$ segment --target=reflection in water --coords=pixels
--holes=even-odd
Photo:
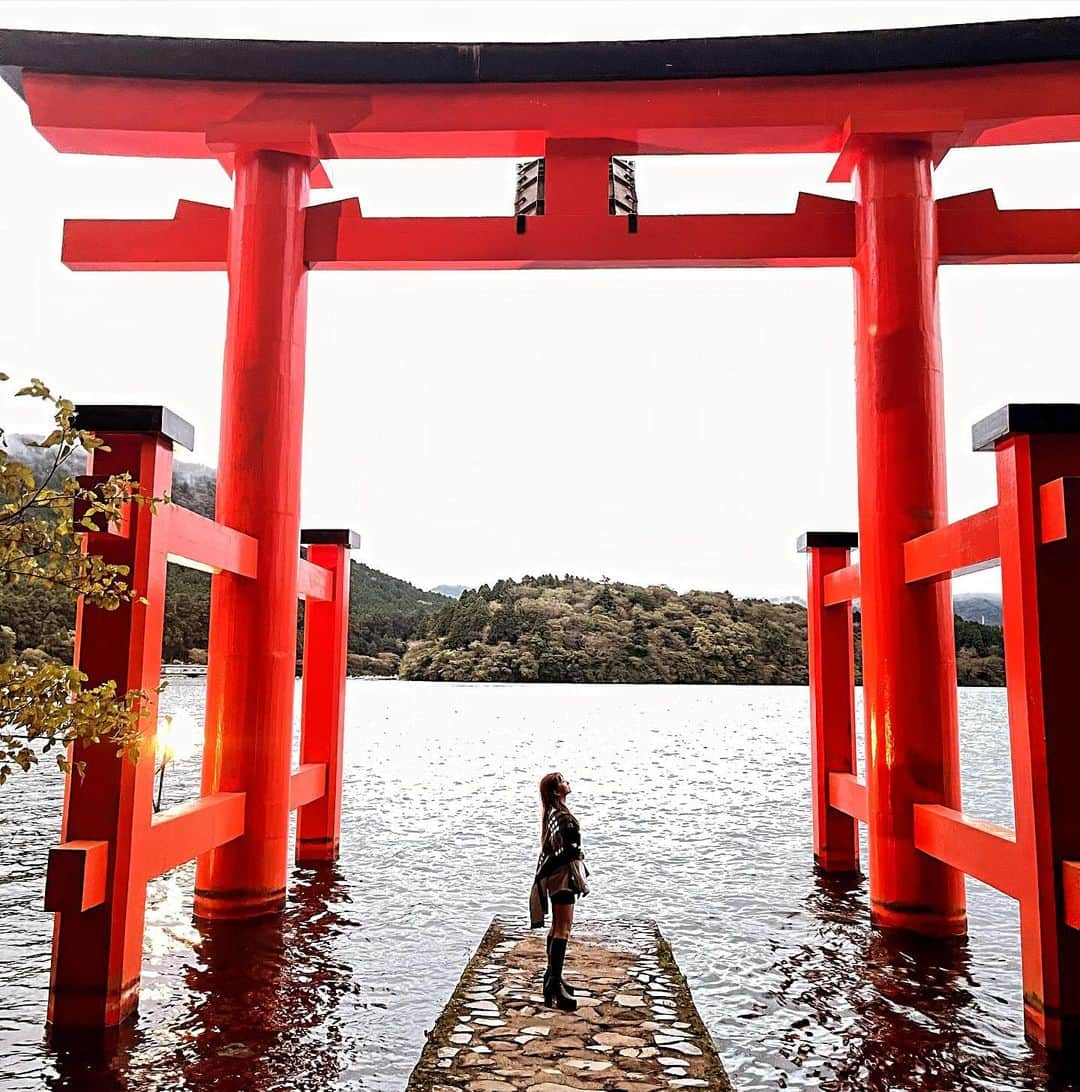
[[[347,1064],[340,1014],[341,999],[359,992],[353,982],[351,966],[334,956],[335,940],[352,924],[336,909],[344,898],[340,877],[333,868],[301,872],[291,890],[288,913],[251,922],[198,923],[200,938],[195,951],[196,959],[185,975],[191,998],[194,1039],[180,1061],[183,1087],[228,1092],[273,1088],[282,1074],[289,1073],[290,1087],[299,1091],[333,1088]]]
[[[0,919],[17,924],[0,936],[0,1090],[6,1092],[192,1092],[346,1090],[401,1092],[438,1012],[494,913],[523,916],[535,861],[537,775],[557,767],[571,775],[594,887],[579,910],[584,924],[625,917],[655,917],[671,943],[739,1092],[774,1092],[776,1088],[896,1092],[1080,1092],[1075,1073],[1057,1070],[1023,1039],[1017,912],[1014,902],[978,883],[969,884],[970,938],[942,945],[882,934],[870,927],[865,880],[816,875],[811,862],[806,690],[798,688],[559,686],[491,686],[351,681],[348,690],[342,856],[338,872],[293,871],[285,915],[253,923],[206,926],[192,921],[193,867],[186,866],[150,884],[139,1017],[106,1044],[44,1037],[51,920],[39,912],[47,847],[60,822],[60,780],[37,776],[0,796]],[[1002,691],[962,691],[960,696],[965,808],[993,822],[1010,823],[1011,795]],[[170,807],[198,793],[198,761],[192,757],[170,768],[165,796]],[[168,700],[199,720],[204,698],[203,680],[173,680]]]
[[[967,1050],[978,1050],[962,1011],[972,1003],[969,953],[966,940],[931,940],[870,928],[865,881],[859,877],[835,877],[817,873],[804,905],[815,925],[808,942],[777,962],[780,985],[775,999],[780,1006],[796,1014],[781,1049],[791,1069],[778,1083],[786,1088],[792,1072],[798,1072],[800,1086],[812,1081],[830,1089],[865,1089],[875,1092],[911,1088],[944,1089],[956,1087],[957,1061]]]
[[[1071,1066],[1058,1066],[1050,1073],[1030,1072],[1023,1084],[1001,1083],[1001,1062],[992,1029],[986,1033],[975,1007],[980,983],[974,973],[968,938],[933,939],[870,927],[866,883],[861,877],[831,876],[818,872],[804,905],[819,925],[812,944],[784,962],[791,1000],[804,1003],[814,1012],[813,1022],[795,1021],[794,1034],[802,1027],[826,1030],[842,1047],[827,1065],[810,1066],[811,1046],[793,1034],[790,1058],[800,1069],[800,1085],[809,1077],[827,1089],[890,1092],[899,1089],[951,1090],[1020,1088],[1075,1089],[1080,1072]],[[1045,1063],[1044,1053],[1034,1050],[1035,1056]]]
[[[979,1047],[968,1032],[971,1021],[961,1017],[972,1001],[967,940],[921,938],[890,931],[872,930],[863,953],[868,988],[856,994],[861,1034],[853,1042],[853,1061],[870,1076],[866,1087],[883,1091],[912,1080],[928,1087],[946,1087],[959,1059]]]
[[[137,1033],[131,1022],[118,1029],[110,1029],[106,1032],[56,1031],[49,1029],[46,1033],[46,1040],[54,1053],[56,1069],[47,1082],[48,1088],[73,1092],[121,1092],[129,1087],[126,1077],[126,1064]]]
[[[349,901],[335,866],[295,872],[286,913],[246,922],[194,922],[198,939],[183,974],[182,1011],[171,1014],[166,1026],[153,1026],[145,1015],[104,1036],[66,1033],[49,1035],[56,1068],[48,1087],[66,1092],[104,1092],[133,1088],[129,1075],[140,1073],[135,1087],[246,1092],[286,1087],[301,1092],[338,1088],[353,1046],[341,1019],[342,1002],[359,994],[352,967],[334,955],[343,933],[359,926],[342,911]],[[157,1056],[149,1072],[141,1073],[150,1052]]]

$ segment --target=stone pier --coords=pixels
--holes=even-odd
[[[687,985],[657,927],[651,923],[605,923],[574,931],[564,978],[577,991],[578,1012],[564,1013],[543,1005],[542,976],[546,962],[544,930],[532,930],[495,918],[427,1040],[406,1092],[657,1092],[669,1089],[732,1090],[716,1049],[694,1005]]]

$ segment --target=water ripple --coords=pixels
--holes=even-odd
[[[350,681],[342,859],[331,872],[295,870],[284,915],[252,924],[208,926],[191,920],[191,864],[150,885],[140,1015],[107,1045],[52,1040],[43,1033],[51,925],[41,906],[45,857],[59,822],[60,783],[43,775],[3,790],[0,909],[7,924],[0,956],[2,1088],[16,1090],[247,1090],[400,1089],[466,959],[494,913],[523,915],[537,848],[535,786],[540,773],[560,768],[573,784],[594,887],[580,911],[585,918],[653,917],[670,940],[739,1090],[1080,1090],[1076,1075],[1056,1072],[1022,1037],[1017,911],[1012,901],[976,883],[969,884],[971,939],[941,944],[887,937],[870,928],[865,881],[824,880],[811,868],[807,694],[798,688],[496,686]],[[969,689],[961,693],[965,806],[993,822],[1012,823],[1003,692]],[[170,772],[165,795],[171,805],[198,792],[197,758]],[[201,714],[202,683],[180,679],[166,690],[165,705]]]

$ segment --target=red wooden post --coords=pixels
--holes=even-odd
[[[77,745],[71,757],[86,764],[84,778],[73,775],[67,779],[60,845],[50,853],[45,909],[56,910],[48,1014],[51,1023],[64,1027],[104,1027],[118,1024],[137,1007],[142,952],[146,878],[145,859],[152,807],[156,702],[152,697],[143,707],[141,754],[137,763],[118,757],[115,744],[106,740],[94,745]],[[152,693],[159,685],[166,576],[166,549],[151,508],[133,503],[123,536],[103,532],[90,534],[88,548],[111,563],[128,565],[135,599],[110,612],[80,602],[77,613],[75,663],[88,677],[88,687],[115,679],[120,695],[134,689]],[[192,427],[160,407],[83,406],[77,424],[96,433],[108,447],[91,453],[88,471],[95,475],[130,473],[144,495],[160,496],[170,491],[173,441],[192,446]]]
[[[296,862],[310,863],[337,859],[341,828],[342,761],[344,737],[345,686],[349,615],[350,551],[359,547],[359,536],[348,530],[303,530],[300,541],[307,545],[308,560],[331,571],[334,591],[330,600],[307,599],[305,610],[301,744],[300,757],[301,767],[312,762],[326,765],[325,790],[319,798],[298,809],[296,849]]]
[[[826,602],[825,577],[850,565],[850,551],[858,546],[857,534],[810,532],[800,537],[798,550],[807,554],[808,582],[807,612],[809,681],[811,714],[811,745],[814,855],[816,864],[826,872],[853,872],[859,869],[858,820],[830,806],[830,774],[856,774],[852,604],[849,600],[831,605]]]
[[[947,522],[942,380],[938,329],[936,216],[932,197],[930,148],[911,138],[866,138],[858,145],[856,163],[856,398],[864,695],[867,736],[868,837],[872,920],[878,925],[900,927],[931,935],[961,934],[966,930],[964,882],[961,873],[917,851],[913,840],[913,805],[927,802],[959,807],[960,795],[954,640],[950,581],[908,586],[904,578],[904,542]]]
[[[246,791],[244,836],[199,858],[194,913],[203,918],[247,918],[279,910],[285,899],[295,661],[306,286],[304,257],[304,210],[311,162],[307,156],[274,151],[240,151],[235,154],[235,202],[230,219],[228,308],[216,516],[220,522],[258,538],[258,576],[253,582],[224,572],[215,578],[212,595],[203,792]]]
[[[1080,511],[1075,506],[1080,473],[1080,405],[1009,405],[974,427],[975,450],[996,450],[1005,654],[1012,757],[1016,834],[1026,865],[1020,901],[1026,1033],[1053,1049],[1080,1047],[1080,931],[1066,923],[1063,864],[1080,858],[1080,810],[1077,806],[1076,770],[1080,769],[1080,735],[1077,717],[1076,617],[1080,602]]]

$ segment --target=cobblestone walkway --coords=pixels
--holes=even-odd
[[[543,1005],[542,978],[546,960],[543,930],[532,931],[495,919],[432,1032],[407,1087],[410,1092],[561,1092],[568,1090],[650,1092],[662,1089],[732,1089],[668,946],[651,923],[618,923],[573,932],[564,978],[577,992],[578,1012],[567,1014]]]

